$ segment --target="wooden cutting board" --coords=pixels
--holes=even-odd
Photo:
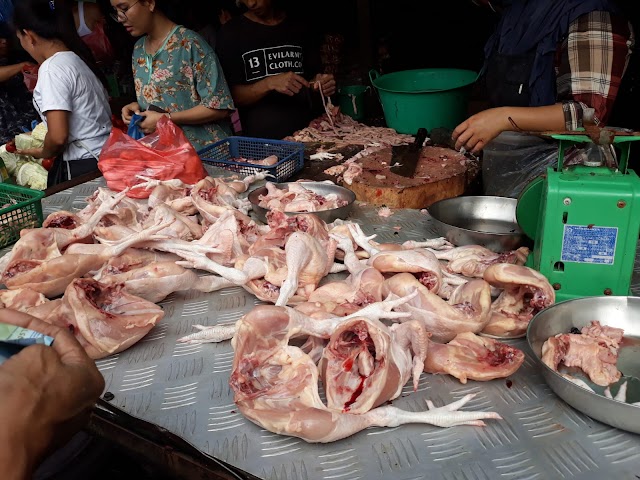
[[[350,189],[356,194],[357,200],[376,205],[384,205],[391,208],[404,208],[419,209],[426,208],[437,201],[462,195],[467,187],[479,172],[479,163],[449,148],[429,146],[422,149],[415,173],[411,179],[393,174],[389,168],[392,157],[392,149],[385,149],[362,158],[359,162],[364,171],[349,184],[341,180],[342,186]]]

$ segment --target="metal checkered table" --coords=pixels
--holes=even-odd
[[[212,293],[190,292],[173,293],[160,304],[165,310],[165,318],[141,341],[127,350],[96,362],[105,379],[110,406],[180,436],[204,455],[209,455],[261,478],[282,480],[305,479],[427,479],[458,480],[604,478],[637,480],[640,476],[640,436],[608,427],[574,410],[553,394],[544,381],[524,340],[509,342],[527,353],[525,363],[512,378],[485,382],[470,381],[464,386],[448,375],[422,375],[417,392],[408,384],[393,404],[398,408],[422,411],[428,398],[440,406],[470,393],[478,394],[464,409],[496,411],[505,419],[489,422],[485,428],[461,427],[445,429],[422,425],[407,425],[396,428],[370,428],[349,438],[329,444],[308,444],[300,439],[273,434],[248,421],[237,409],[228,383],[233,357],[230,343],[195,345],[177,344],[176,339],[191,332],[194,324],[212,325],[236,320],[262,302],[239,287]],[[360,223],[367,234],[376,233],[379,242],[398,242],[436,237],[428,215],[415,210],[402,210],[387,218],[380,218],[373,207],[355,206],[351,219]],[[43,199],[44,216],[55,211],[81,209],[85,203],[84,199],[105,183],[101,178]],[[640,293],[637,265],[633,292]]]

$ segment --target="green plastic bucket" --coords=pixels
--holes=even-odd
[[[381,75],[375,69],[369,72],[371,83],[377,89],[387,125],[400,133],[415,135],[418,129],[423,127],[430,131],[434,128],[442,127],[453,129],[467,117],[468,102],[472,84],[476,81],[478,74],[470,70],[434,68],[402,71]]]
[[[347,86],[341,87],[338,90],[340,111],[356,120],[362,120],[365,116],[365,100],[364,96],[366,92],[370,87],[362,85],[351,85]]]

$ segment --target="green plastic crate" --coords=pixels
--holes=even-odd
[[[41,200],[44,196],[45,192],[7,183],[0,183],[0,204],[3,208],[0,209],[0,248],[3,248],[16,242],[20,237],[21,230],[25,228],[37,228],[42,225],[43,219]]]

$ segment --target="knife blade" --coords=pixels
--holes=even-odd
[[[420,128],[417,133],[414,143],[409,145],[394,146],[392,147],[391,172],[398,175],[411,178],[415,172],[422,148],[423,144],[427,137],[427,130],[424,128]]]

